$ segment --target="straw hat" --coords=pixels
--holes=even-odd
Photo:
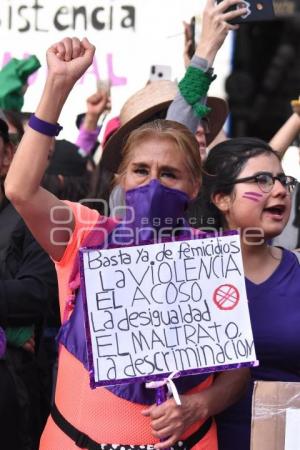
[[[165,118],[169,106],[175,97],[178,91],[178,87],[176,83],[168,80],[158,80],[150,83],[130,97],[123,106],[120,113],[120,128],[112,134],[104,146],[101,161],[102,165],[113,172],[117,172],[121,159],[121,151],[130,132],[147,122],[159,117]],[[206,136],[208,145],[220,131],[226,119],[228,112],[228,107],[225,101],[216,97],[207,97],[207,104],[212,110],[208,115],[210,132]]]

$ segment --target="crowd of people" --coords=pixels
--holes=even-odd
[[[207,0],[202,19],[202,29],[192,58],[186,57],[191,43],[187,32],[185,52],[186,72],[179,84],[167,80],[150,82],[126,101],[119,114],[108,122],[100,143],[100,117],[111,108],[108,92],[102,89],[88,98],[86,112],[77,118],[78,134],[72,142],[58,139],[60,113],[74,85],[92,63],[96,47],[87,39],[65,38],[47,49],[47,79],[36,110],[31,116],[18,111],[2,110],[0,120],[0,170],[1,180],[0,203],[0,296],[1,448],[9,450],[141,449],[250,450],[252,394],[255,380],[300,382],[297,333],[300,322],[300,309],[297,304],[300,294],[300,261],[296,249],[299,245],[299,191],[296,178],[282,169],[281,158],[300,132],[300,120],[297,105],[289,119],[268,143],[256,137],[228,138],[223,129],[229,111],[225,100],[207,95],[214,77],[213,62],[228,33],[239,28],[230,21],[245,13],[245,8],[227,10],[241,0],[225,0],[217,4],[212,0]],[[83,293],[78,266],[79,250],[88,246],[109,249],[115,246],[144,245],[155,242],[153,231],[167,229],[168,240],[183,239],[187,230],[202,238],[221,231],[239,230],[247,297],[258,366],[185,376],[173,379],[181,404],[171,395],[163,402],[157,404],[152,390],[145,387],[144,381],[91,389],[85,328]],[[295,238],[286,242],[286,226],[294,228]],[[134,222],[125,207],[123,216],[113,214],[125,206],[134,212]],[[99,163],[94,157],[100,147],[103,151]],[[178,220],[183,221],[185,227],[177,229]]]

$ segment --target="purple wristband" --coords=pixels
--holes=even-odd
[[[28,122],[28,126],[40,133],[51,137],[56,136],[58,136],[59,132],[61,131],[63,127],[58,124],[52,124],[38,118],[33,114],[32,114]]]

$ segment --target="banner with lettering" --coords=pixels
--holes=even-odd
[[[182,20],[189,21],[193,15],[201,16],[205,1],[193,0],[128,0],[91,0],[87,1],[77,0],[2,0],[0,11],[0,69],[13,57],[20,59],[34,53],[40,60],[42,67],[30,77],[23,110],[31,112],[35,110],[44,84],[46,73],[45,53],[49,46],[67,36],[87,37],[96,47],[96,54],[92,65],[73,90],[62,113],[60,121],[64,127],[59,137],[75,141],[78,132],[75,123],[76,115],[85,111],[87,97],[95,92],[98,79],[110,79],[112,87],[112,110],[107,119],[118,114],[121,107],[128,97],[138,90],[144,87],[149,79],[151,65],[169,65],[172,80],[180,80],[184,73],[183,50],[184,41]],[[231,42],[229,37],[217,56],[214,66],[218,76],[210,88],[211,95],[224,96],[224,81],[230,70]]]
[[[226,236],[113,249],[82,249],[81,254],[81,268],[84,285],[83,295],[86,314],[86,331],[91,387],[132,382],[139,378],[147,381],[178,372],[182,375],[223,370],[256,364],[256,359],[246,294],[239,235]]]

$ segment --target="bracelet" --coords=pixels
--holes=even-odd
[[[204,104],[200,103],[201,98],[205,97],[208,91],[211,82],[217,77],[207,72],[204,72],[202,69],[191,66],[189,66],[183,79],[179,83],[179,89],[182,96],[195,112],[196,116],[201,118],[205,116],[209,113],[211,109]]]
[[[34,130],[40,133],[51,137],[58,136],[63,127],[58,124],[58,123],[54,124],[47,122],[36,117],[35,114],[32,114],[28,122],[28,126]]]

